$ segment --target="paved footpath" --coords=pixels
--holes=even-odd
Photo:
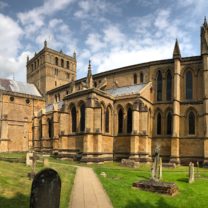
[[[69,208],[113,208],[113,207],[110,200],[102,186],[96,175],[91,168],[85,167],[78,167],[77,170],[73,187],[71,197]]]

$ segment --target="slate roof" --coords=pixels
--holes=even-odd
[[[120,96],[125,95],[136,94],[140,92],[142,88],[143,89],[145,85],[146,87],[146,84],[139,84],[137,85],[126,86],[124,87],[114,88],[106,90],[107,93],[112,95],[115,96]]]
[[[35,96],[42,97],[42,96],[35,86],[34,84],[31,84],[17,81],[13,80],[6,79],[0,78],[0,90],[12,92],[24,94]]]

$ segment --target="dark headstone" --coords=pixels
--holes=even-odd
[[[37,174],[34,179],[32,184],[30,200],[30,208],[59,208],[60,201],[61,183],[60,177],[56,171],[48,168],[49,169],[45,169]]]

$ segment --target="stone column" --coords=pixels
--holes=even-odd
[[[33,139],[32,137],[33,141],[33,148],[34,148],[38,147],[39,149],[39,122],[38,117],[34,116],[33,119]]]
[[[174,79],[173,102],[173,133],[171,141],[171,157],[170,162],[177,163],[177,164],[180,163],[179,156],[179,144],[180,120],[180,90],[181,92],[180,85],[180,80],[181,68],[181,64],[180,57],[175,57],[174,60]]]
[[[43,139],[48,139],[48,129],[47,122],[47,118],[45,114],[43,114],[42,117],[42,135]]]
[[[148,162],[152,160],[150,158],[149,145],[148,126],[148,110],[146,106],[145,108],[143,101],[140,106],[140,124],[139,128],[140,132],[140,161],[144,162]]]
[[[94,112],[93,108],[89,107],[86,107],[85,112],[85,128],[87,133],[93,132],[94,128],[94,120],[93,122],[94,118],[93,120],[94,116]]]
[[[130,159],[138,161],[139,159],[139,123],[140,125],[139,121],[140,117],[139,112],[139,101],[136,101],[133,106],[132,117],[132,134],[130,140],[130,155],[129,159]]]
[[[0,151],[6,152],[9,151],[9,144],[10,138],[8,138],[8,126],[7,115],[2,115],[1,127],[1,131],[0,146]]]
[[[204,148],[204,163],[208,164],[208,55],[206,54],[204,54],[202,55],[203,59],[203,90],[204,88],[203,98],[204,116]]]
[[[104,127],[106,126],[102,124],[101,120],[101,119],[105,122],[104,118],[103,120],[101,116],[102,113],[101,108],[94,108],[94,132],[98,133],[101,132],[101,128],[102,130],[101,125],[105,126]],[[103,132],[105,132],[105,129],[103,129]],[[93,115],[92,113],[91,117],[91,119]],[[90,115],[89,116],[90,118]]]
[[[2,117],[3,117],[1,124],[1,139],[5,139],[3,140],[8,139],[8,126],[7,115],[3,115]]]
[[[58,139],[59,137],[59,112],[57,111],[56,110],[53,114],[53,122],[54,134],[54,138]]]
[[[204,138],[204,165],[208,165],[208,138]]]

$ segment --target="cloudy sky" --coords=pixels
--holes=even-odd
[[[0,0],[0,76],[12,78],[14,73],[16,80],[25,81],[26,73],[26,55],[33,57],[34,53],[42,49],[44,40],[46,39],[50,48],[65,52],[71,56],[76,49],[78,65],[77,67],[78,79],[86,75],[88,60],[92,60],[93,73],[96,73],[127,65],[145,62],[160,59],[171,58],[175,39],[178,38],[182,54],[182,56],[190,56],[199,55],[200,43],[200,27],[203,22],[204,16],[208,15],[208,0],[78,0]]]

